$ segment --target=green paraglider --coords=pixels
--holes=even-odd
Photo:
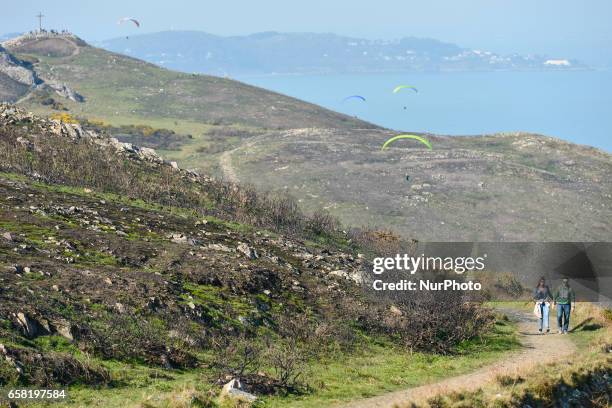
[[[388,146],[398,140],[405,139],[413,139],[418,141],[422,143],[427,146],[431,151],[432,147],[432,146],[430,142],[426,139],[420,136],[416,135],[406,134],[401,134],[403,135],[398,135],[391,138],[386,141],[383,145],[381,149],[381,150],[385,150]]]
[[[400,85],[396,87],[395,87],[393,91],[393,93],[398,93],[400,90],[405,89],[411,89],[416,93],[418,93],[418,89],[416,87],[407,85]]]

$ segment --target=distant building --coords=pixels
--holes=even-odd
[[[556,66],[569,66],[572,64],[566,59],[551,59],[553,60],[548,60],[544,63],[545,65]]]

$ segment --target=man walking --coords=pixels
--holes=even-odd
[[[573,304],[575,308],[575,295],[573,289],[570,287],[568,278],[563,278],[562,283],[557,289],[554,294],[554,302],[557,308],[558,334],[568,334],[570,315]]]

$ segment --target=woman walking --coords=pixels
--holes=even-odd
[[[546,284],[545,279],[543,276],[534,290],[533,298],[536,303],[535,308],[536,315],[539,317],[539,332],[543,334],[543,330],[546,330],[546,334],[550,332],[549,321],[549,314],[551,302],[553,298],[550,288]]]

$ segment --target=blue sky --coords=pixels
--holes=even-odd
[[[94,1],[72,0],[23,0],[15,3],[4,0],[0,17],[0,33],[18,32],[34,28],[37,23],[34,16],[41,10],[46,16],[46,26],[57,28],[67,28],[88,40],[100,40],[123,35],[130,28],[116,25],[117,18],[124,16],[134,16],[140,19],[143,25],[139,32],[152,32],[171,29],[182,30],[199,30],[221,35],[246,34],[267,30],[325,32],[368,38],[397,38],[405,36],[432,37],[472,48],[483,48],[499,52],[541,53],[561,57],[576,57],[590,63],[612,63],[612,26],[609,22],[612,12],[612,0],[430,0],[426,1],[400,0],[226,0],[220,1],[198,0],[149,1],[143,0],[116,0]]]

